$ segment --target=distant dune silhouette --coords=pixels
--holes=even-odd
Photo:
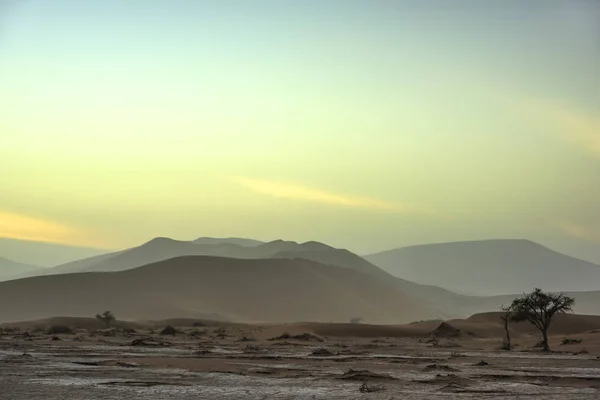
[[[596,273],[600,273],[600,266],[566,256],[529,241],[515,240],[497,240],[474,242],[448,243],[418,246],[392,250],[363,258],[345,249],[338,249],[322,243],[312,241],[303,243],[280,240],[265,243],[249,239],[231,238],[222,239],[202,238],[192,241],[180,241],[163,237],[159,237],[133,248],[76,261],[48,269],[31,271],[29,275],[62,274],[80,272],[99,272],[124,271],[182,256],[208,256],[238,259],[281,259],[298,261],[309,260],[325,265],[347,268],[393,286],[428,310],[433,310],[435,315],[444,318],[465,317],[475,313],[496,310],[503,304],[509,303],[515,295],[539,286],[548,290],[568,290],[577,300],[576,312],[593,314],[600,313],[600,291],[582,291],[578,288],[600,288],[600,280],[594,279]],[[465,293],[483,293],[483,296],[458,294],[449,289]]]
[[[34,275],[44,270],[42,267],[14,261],[4,258],[0,257],[0,280],[15,279],[24,276],[32,274]]]
[[[326,321],[346,322],[355,317],[363,317],[367,322],[390,324],[404,323],[423,318],[435,318],[439,314],[405,293],[392,282],[388,282],[345,268],[328,266],[309,260],[259,259],[247,260],[202,256],[179,257],[124,271],[108,273],[88,273],[42,276],[0,283],[0,322],[45,318],[58,315],[71,316],[89,316],[108,308],[122,319],[157,319],[177,317],[197,318],[211,313],[236,321],[282,322],[291,321]]]
[[[337,249],[322,243],[312,241],[304,243],[299,243],[291,241],[277,240],[251,247],[243,246],[216,239],[215,244],[197,244],[193,242],[180,241],[162,237],[153,239],[140,246],[122,251],[65,264],[45,271],[46,274],[81,272],[95,272],[117,271],[130,269],[180,256],[199,255],[247,259],[275,258],[312,260],[323,264],[352,269],[379,279],[392,282],[408,295],[420,300],[425,306],[437,309],[442,316],[462,316],[461,305],[462,297],[438,287],[422,285],[395,277],[357,255],[345,249]]]
[[[367,260],[396,276],[422,284],[437,285],[456,292],[483,295],[497,295],[530,291],[534,286],[549,291],[579,291],[600,290],[600,266],[559,253],[533,242],[526,240],[487,240],[480,241],[432,244],[400,248],[366,256]]]
[[[193,241],[193,243],[200,244],[206,244],[210,245],[221,244],[233,244],[246,247],[253,247],[258,246],[266,243],[258,240],[242,238],[233,238],[235,237],[227,238],[217,238],[205,237],[201,237]]]

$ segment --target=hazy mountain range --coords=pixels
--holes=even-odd
[[[447,289],[461,293],[483,295],[497,295],[529,291],[533,286],[549,291],[580,291],[600,289],[600,266],[559,253],[533,242],[526,240],[488,240],[479,241],[433,244],[401,248],[365,256],[367,260],[396,276],[423,284],[442,286]]]
[[[593,314],[600,312],[600,266],[560,254],[540,245],[524,240],[497,240],[435,244],[402,248],[362,257],[344,249],[338,249],[319,242],[300,243],[280,240],[268,242],[236,238],[201,238],[191,241],[180,241],[167,238],[156,238],[137,247],[84,259],[45,269],[22,269],[22,275],[46,275],[0,283],[0,302],[7,302],[0,312],[0,321],[46,317],[56,315],[82,315],[108,308],[124,317],[141,318],[194,317],[217,314],[227,319],[250,321],[345,321],[350,318],[361,317],[373,323],[399,323],[419,319],[463,317],[479,312],[498,310],[499,305],[509,303],[514,295],[538,287],[554,291],[576,291],[577,311]],[[12,274],[4,279],[14,279],[17,275]],[[458,294],[477,293],[481,296]]]
[[[18,262],[10,260],[6,258],[0,257],[0,281],[11,279],[24,275],[35,275],[44,271],[42,267],[37,266]]]
[[[105,253],[108,251],[95,248],[90,248],[26,240],[22,240],[6,238],[0,238],[0,256],[8,259],[17,261],[22,263],[47,267],[58,265],[74,260],[81,259]]]

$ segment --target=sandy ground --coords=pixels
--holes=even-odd
[[[500,342],[499,338],[364,337],[314,336],[311,332],[299,338],[274,338],[287,331],[296,336],[303,326],[275,326],[267,327],[232,325],[180,328],[176,335],[161,335],[158,330],[141,329],[127,333],[119,329],[101,330],[76,330],[75,334],[51,335],[44,331],[3,330],[0,339],[0,399],[15,400],[54,399],[154,399],[374,399],[600,399],[600,333],[590,332],[576,336],[583,342],[565,346],[560,344],[564,337],[553,337],[552,344],[556,352],[545,354],[533,349],[536,336],[523,336],[516,340],[518,347],[510,352],[496,350]],[[131,345],[137,339],[146,340],[142,345]]]

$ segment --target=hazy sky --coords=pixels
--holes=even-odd
[[[600,3],[596,0],[551,1],[313,0],[209,0],[0,0],[0,237],[107,248],[124,248],[160,235],[189,240],[198,236],[239,236],[267,239],[317,240],[363,252],[422,242],[521,236],[567,249],[593,249],[600,241]]]

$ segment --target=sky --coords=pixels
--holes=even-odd
[[[321,241],[363,253],[420,243],[501,238],[528,238],[600,262],[600,193],[600,3],[595,0],[418,1],[368,0],[325,1],[257,0],[127,0],[0,0],[0,238],[103,249],[123,249],[161,235],[185,240],[203,236]]]

